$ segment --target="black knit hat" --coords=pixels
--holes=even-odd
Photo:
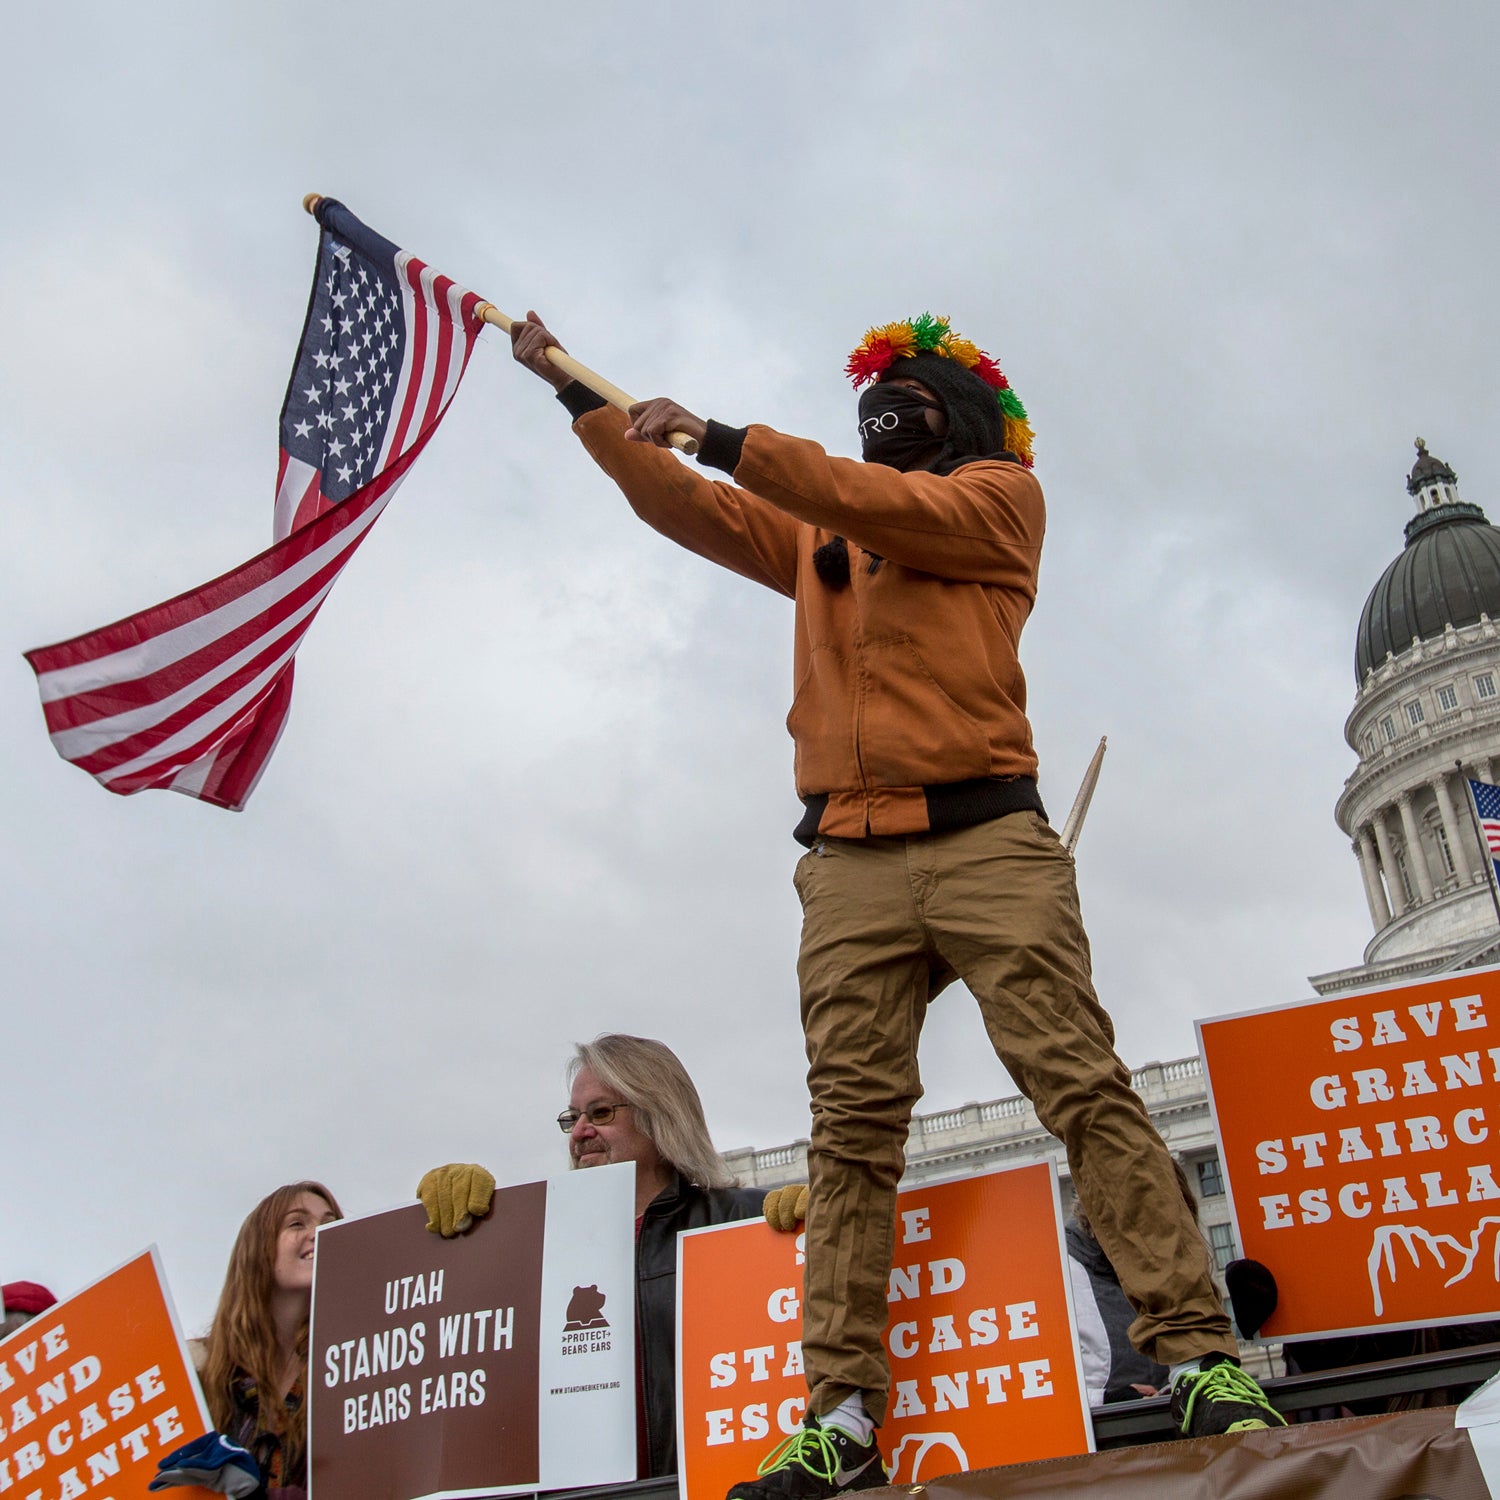
[[[870,328],[846,360],[845,369],[857,392],[871,382],[889,378],[893,369],[928,353],[948,359],[977,376],[993,394],[1002,414],[1003,438],[983,453],[973,449],[962,459],[951,459],[940,472],[949,472],[956,463],[984,455],[1011,459],[1030,469],[1034,464],[1034,437],[1025,408],[995,359],[971,341],[954,334],[949,318],[925,312],[916,317]]]

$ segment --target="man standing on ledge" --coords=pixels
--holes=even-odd
[[[1170,1368],[1175,1420],[1190,1437],[1283,1424],[1254,1381],[1239,1368],[1231,1328],[1212,1284],[1208,1252],[1182,1201],[1168,1155],[1113,1048],[1113,1025],[1095,996],[1071,859],[1045,820],[1017,647],[1034,599],[1045,517],[1025,412],[994,360],[930,315],[872,330],[847,363],[859,397],[860,463],[765,427],[708,423],[666,398],[637,404],[626,417],[556,370],[544,353],[556,340],[532,313],[511,329],[515,358],[555,387],[584,445],[645,522],[686,548],[795,600],[795,698],[788,718],[803,816],[794,834],[807,847],[793,878],[805,913],[798,967],[813,1114],[802,1333],[810,1405],[805,1423],[730,1500],[814,1500],[886,1481],[873,1430],[885,1416],[890,1373],[882,1341],[899,1180],[910,1113],[920,1094],[916,1046],[928,1002],[957,976],[973,991],[998,1057],[1066,1151],[1078,1197],[1137,1314],[1129,1334],[1141,1352]],[[698,440],[698,463],[734,480],[707,479],[664,450],[676,431]]]

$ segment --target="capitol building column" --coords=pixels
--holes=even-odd
[[[1391,921],[1391,913],[1382,884],[1375,846],[1369,826],[1360,828],[1354,848],[1359,859],[1364,880],[1365,892],[1373,925],[1377,932]]]
[[[1474,828],[1472,814],[1465,819],[1466,827],[1464,848],[1471,857],[1472,872],[1471,878],[1474,884],[1488,884],[1487,862],[1490,857],[1488,847]],[[1472,793],[1466,783],[1468,779],[1493,785],[1490,756],[1468,757],[1461,762],[1457,773],[1461,778],[1461,795],[1467,805]]]
[[[1407,907],[1404,890],[1400,878],[1399,866],[1391,843],[1386,817],[1388,809],[1383,808],[1375,811],[1372,817],[1372,824],[1379,853],[1380,863],[1388,878],[1391,906],[1403,912]]]
[[[1406,845],[1408,872],[1415,876],[1420,902],[1429,904],[1434,898],[1434,889],[1412,807],[1411,792],[1402,790],[1397,799]]]
[[[1432,782],[1448,847],[1454,862],[1456,875],[1465,883],[1472,882],[1474,875],[1469,843],[1455,813],[1448,782],[1448,772],[1439,772]]]

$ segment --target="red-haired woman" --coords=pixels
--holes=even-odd
[[[315,1235],[317,1226],[343,1217],[335,1199],[324,1185],[306,1180],[279,1188],[255,1206],[240,1228],[212,1326],[201,1346],[200,1376],[215,1428],[254,1455],[272,1500],[300,1500],[306,1488],[306,1443],[305,1388]]]

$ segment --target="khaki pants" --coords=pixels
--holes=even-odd
[[[1064,1143],[1076,1192],[1138,1315],[1129,1335],[1141,1352],[1166,1365],[1237,1348],[1212,1282],[1208,1251],[1176,1184],[1170,1158],[1113,1049],[1113,1027],[1093,991],[1071,860],[1053,831],[1033,812],[1020,812],[963,830],[895,838],[825,839],[799,861],[794,879],[804,912],[799,974],[813,1116],[803,1311],[803,1351],[812,1411],[823,1416],[856,1390],[877,1422],[884,1418],[890,1376],[883,1342],[888,1278],[894,1251],[895,1202],[910,1114],[921,1093],[916,1047],[928,1002],[957,975],[975,995],[995,1051],[1048,1130]]]

